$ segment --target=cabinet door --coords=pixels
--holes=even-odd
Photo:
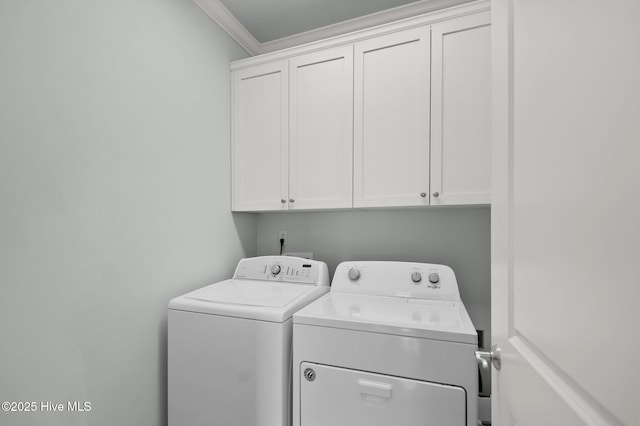
[[[354,207],[429,205],[429,158],[430,34],[428,26],[399,32],[360,42],[355,45],[354,100]]]
[[[232,100],[232,210],[237,211],[276,210],[287,209],[288,189],[288,73],[287,60],[249,68],[233,72]]]
[[[436,24],[432,28],[432,97],[431,148],[431,204],[484,204],[490,202],[490,142],[491,108],[490,85],[491,76],[490,23],[490,13],[486,12]]]
[[[289,187],[290,209],[343,208],[352,206],[353,97],[353,46],[346,46],[296,57],[290,60],[290,125],[289,164],[290,178]]]

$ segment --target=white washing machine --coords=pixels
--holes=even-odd
[[[337,267],[329,293],[294,314],[293,426],[422,426],[427,425],[450,426],[477,426],[478,373],[475,352],[477,348],[477,334],[459,295],[456,278],[452,269],[444,265],[397,262],[344,262]]]
[[[291,257],[267,256],[240,260],[232,279],[207,286],[171,300],[168,312],[168,426],[220,425],[225,426],[281,426],[290,424],[292,313],[329,291],[328,267],[323,262]]]

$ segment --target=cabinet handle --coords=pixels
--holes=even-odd
[[[419,195],[423,198],[426,198],[427,194],[424,192],[423,192]]]
[[[282,204],[285,204],[287,202],[286,199],[282,199],[280,200]]]
[[[434,198],[438,198],[440,194],[438,193],[440,192],[434,192],[433,195]]]
[[[294,203],[296,201],[292,198],[290,198],[289,201],[290,203]]]

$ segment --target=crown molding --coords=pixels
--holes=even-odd
[[[476,0],[421,0],[405,5],[341,22],[290,36],[263,43],[258,42],[223,4],[218,0],[193,0],[203,11],[217,23],[252,56],[263,54],[293,47],[349,33],[435,11],[472,2]]]
[[[416,2],[370,14],[323,27],[267,42],[261,44],[260,53],[267,53],[321,40],[349,33],[419,15],[467,3],[476,0],[421,0]]]
[[[224,5],[218,0],[192,0],[197,5],[241,46],[245,50],[251,55],[254,56],[261,53],[261,45],[246,29]]]
[[[352,32],[288,48],[266,53],[256,56],[238,60],[231,63],[229,68],[233,71],[268,63],[292,58],[296,56],[356,43],[373,38],[427,25],[432,25],[455,18],[458,18],[485,13],[490,21],[491,0],[478,0],[472,2],[410,17]]]

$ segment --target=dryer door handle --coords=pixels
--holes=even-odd
[[[367,380],[359,379],[358,382],[358,388],[360,393],[363,394],[375,396],[383,398],[390,399],[392,395],[392,385],[387,383],[376,382]]]

